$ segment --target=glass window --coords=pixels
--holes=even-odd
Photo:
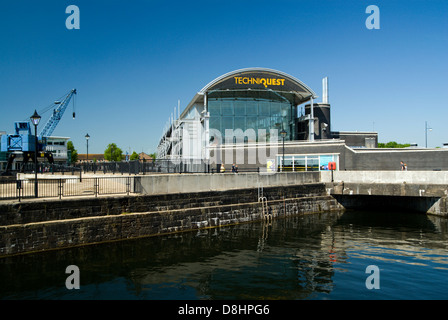
[[[276,102],[272,102],[271,105],[271,116],[281,116],[282,104],[283,103]]]
[[[246,114],[252,116],[257,116],[258,114],[258,101],[252,100],[254,101],[248,100],[246,104]]]
[[[209,101],[208,104],[208,110],[210,114],[211,117],[220,117],[221,115],[221,101],[216,101],[217,100],[213,101]]]
[[[307,170],[305,171],[319,171],[319,160],[318,156],[308,156],[307,159]]]
[[[250,129],[248,128],[255,130],[255,132],[257,132],[258,126],[258,117],[254,116],[248,116],[246,119],[246,129]]]
[[[292,156],[285,156],[284,162],[284,166],[282,162],[283,170],[284,171],[292,171],[293,169],[293,161]]]
[[[221,132],[223,137],[225,137],[226,133],[226,129],[228,129],[232,130],[232,134],[233,132],[234,126],[233,122],[234,118],[232,117],[222,117],[221,126]]]
[[[236,100],[234,103],[234,108],[235,116],[242,116],[246,115],[246,102],[243,100]]]
[[[271,115],[270,120],[271,118],[270,123],[271,121],[270,127],[273,128],[277,129],[279,133],[278,133],[280,136],[280,132],[284,127],[283,122],[284,122],[282,118],[278,115]]]
[[[209,125],[210,129],[215,129],[222,133],[221,122],[221,117],[212,117],[211,115]]]
[[[233,101],[227,100],[223,100],[221,104],[221,111],[223,116],[232,115],[234,115]]]
[[[320,170],[328,170],[328,163],[334,160],[332,155],[321,155],[320,158]]]
[[[305,171],[306,169],[305,164],[306,164],[304,156],[295,156],[294,159],[294,170],[297,171]]]
[[[246,129],[246,117],[235,117],[234,120],[234,129],[240,129],[244,132]]]
[[[270,114],[270,103],[267,101],[259,101],[259,115],[269,116]]]

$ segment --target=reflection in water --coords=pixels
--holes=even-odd
[[[447,219],[411,214],[364,212],[346,212],[306,215],[274,220],[270,223],[254,223],[181,234],[118,242],[72,249],[0,259],[0,299],[30,299],[416,299],[448,299],[447,273],[448,267]],[[81,273],[81,290],[67,290],[65,286],[65,268],[72,264],[78,265]],[[372,264],[379,266],[381,274],[381,290],[366,290],[366,267]]]

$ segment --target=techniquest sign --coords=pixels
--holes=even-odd
[[[244,85],[251,84],[261,84],[265,86],[263,87],[274,86],[283,86],[285,83],[285,79],[277,78],[262,78],[256,77],[258,78],[250,77],[234,77],[235,81],[235,84],[246,84]]]
[[[209,88],[209,90],[230,90],[253,89],[269,89],[283,91],[304,93],[308,91],[299,83],[281,74],[277,74],[273,72],[241,72],[243,73],[229,75],[229,77],[222,79]]]

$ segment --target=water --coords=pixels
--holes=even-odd
[[[276,220],[270,224],[254,223],[196,232],[126,241],[0,259],[0,299],[166,299],[170,300],[225,299],[316,299],[448,299],[448,219],[408,213],[386,212],[345,212],[308,215]],[[80,289],[67,290],[65,283],[68,276],[65,272],[67,265],[77,265],[80,271]],[[370,264],[378,267],[379,289],[366,289],[366,279],[371,275],[365,271]]]

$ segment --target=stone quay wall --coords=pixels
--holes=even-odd
[[[248,189],[160,195],[138,195],[89,199],[53,200],[4,204],[0,205],[0,256],[29,253],[98,243],[196,230],[263,220],[263,212],[274,218],[278,218],[292,215],[344,210],[342,206],[332,197],[326,194],[325,184],[308,184],[303,185],[263,188],[263,195],[267,200],[267,204],[263,209],[263,203],[258,201],[261,189]]]

